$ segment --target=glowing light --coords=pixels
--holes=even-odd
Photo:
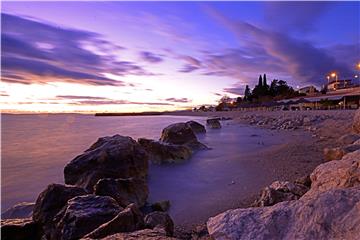
[[[336,73],[331,73],[331,77],[336,77]]]

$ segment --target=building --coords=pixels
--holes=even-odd
[[[308,86],[301,88],[297,91],[301,94],[312,95],[318,92],[316,88],[313,86]]]
[[[347,79],[343,80],[336,80],[328,83],[327,85],[327,89],[330,91],[334,91],[340,89],[344,89],[353,87],[353,84],[351,79]]]

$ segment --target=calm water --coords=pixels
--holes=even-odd
[[[76,156],[81,153],[100,137],[110,135],[118,134],[130,136],[135,139],[142,137],[158,139],[163,128],[172,123],[190,120],[197,120],[203,124],[206,119],[197,117],[159,116],[131,117],[96,117],[88,115],[65,114],[57,115],[2,115],[2,209],[4,210],[19,202],[27,201],[31,202],[35,200],[38,194],[50,183],[63,183],[63,167]],[[199,139],[213,149],[196,153],[189,162],[178,165],[151,166],[149,179],[150,193],[150,201],[170,199],[172,205],[170,212],[176,222],[183,223],[187,219],[202,220],[215,212],[227,203],[233,202],[233,192],[247,194],[254,185],[260,188],[264,183],[261,179],[261,174],[253,168],[249,168],[245,163],[248,158],[248,153],[256,151],[284,141],[286,135],[274,137],[271,131],[236,125],[227,120],[221,130],[208,130],[207,134],[198,137]],[[260,140],[266,145],[259,144]]]

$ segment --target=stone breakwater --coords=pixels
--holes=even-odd
[[[324,150],[326,162],[318,166],[310,175],[292,182],[277,181],[263,189],[260,196],[250,208],[232,209],[211,218],[207,222],[207,228],[210,235],[213,239],[360,239],[360,233],[358,228],[360,223],[360,151],[358,146],[360,137],[360,109],[354,116],[352,132],[343,136],[337,141],[338,147]],[[250,122],[254,120],[263,125],[284,129],[288,121],[283,118],[277,119],[261,120],[259,116],[246,117],[242,118]],[[297,123],[296,127],[303,127],[308,121],[320,123],[328,119],[340,117],[336,116],[313,117],[305,120],[305,116],[298,117],[294,116],[291,121]],[[337,152],[333,157],[329,157],[330,152]],[[347,151],[337,151],[345,147]]]
[[[174,232],[174,224],[167,212],[170,206],[170,201],[151,203],[147,201],[149,193],[147,181],[149,161],[158,164],[176,163],[187,160],[195,151],[208,149],[205,145],[198,141],[196,134],[203,134],[207,131],[203,125],[193,121],[186,123],[178,123],[170,125],[163,130],[159,141],[144,139],[135,140],[130,137],[118,135],[104,137],[100,138],[86,150],[68,163],[64,169],[64,181],[66,185],[58,184],[50,184],[39,195],[34,204],[18,204],[4,214],[8,218],[1,221],[1,238],[5,240],[24,239],[59,239],[64,240],[87,239],[172,239]],[[27,213],[21,216],[21,212]]]

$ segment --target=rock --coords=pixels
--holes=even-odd
[[[172,124],[167,127],[163,129],[162,134],[160,140],[166,143],[175,144],[186,144],[190,142],[197,142],[197,138],[194,133],[192,129],[185,123],[174,123],[176,124]]]
[[[197,225],[197,226],[193,228],[191,235],[191,239],[194,240],[212,240],[210,236],[209,235],[206,224],[200,224],[202,225]]]
[[[306,175],[306,176],[299,178],[294,181],[295,184],[298,184],[303,185],[309,188],[311,187],[311,180],[310,175]]]
[[[160,142],[143,138],[139,138],[141,139],[138,139],[139,144],[144,147],[145,150],[149,153],[149,157],[151,161],[155,164],[175,163],[179,163],[183,162],[187,160],[191,157],[192,153],[192,150],[188,147],[184,145],[177,145],[165,143]]]
[[[152,204],[151,207],[153,211],[160,211],[165,212],[169,210],[170,206],[170,201],[168,200],[164,200],[166,201],[160,201]]]
[[[218,120],[223,121],[233,120],[232,119],[231,117],[220,117],[222,118],[218,118]]]
[[[325,148],[324,151],[324,159],[327,161],[338,160],[348,153],[355,151],[359,149],[360,149],[360,145],[356,145],[352,144],[354,145],[350,145],[343,147],[330,148]]]
[[[10,219],[27,218],[31,217],[35,203],[25,202],[21,202],[23,203],[19,203],[8,209],[1,214],[1,219]]]
[[[110,197],[106,196],[82,195],[71,199],[59,214],[55,217],[56,227],[50,238],[51,239],[73,240],[78,239],[91,232],[98,227],[114,218],[119,212],[123,210],[117,203],[115,200]]]
[[[356,141],[352,144],[355,145],[360,145],[360,139]]]
[[[358,109],[355,113],[353,121],[353,129],[355,133],[360,133],[360,109]]]
[[[344,135],[338,139],[338,142],[343,145],[347,145],[352,144],[356,141],[360,139],[360,135],[356,134],[347,134],[345,135]]]
[[[59,184],[50,184],[44,191],[40,193],[37,199],[34,207],[33,214],[32,219],[33,217],[34,222],[38,223],[44,226],[45,233],[50,226],[51,229],[52,221],[55,216],[66,204],[68,200],[78,196],[87,194],[84,189],[72,186],[67,186]]]
[[[253,208],[229,210],[209,219],[207,225],[210,236],[216,239],[247,239],[251,240],[264,239],[295,239],[299,240],[312,239],[360,239],[360,232],[358,228],[360,220],[360,216],[358,208],[360,200],[360,187],[331,190],[317,195],[310,198],[301,199],[296,201],[288,201],[282,202],[270,207]]]
[[[332,189],[343,188],[351,187],[360,185],[360,150],[350,153],[346,154],[341,160],[337,161],[332,161],[321,164],[317,167],[315,169],[310,176],[312,182],[311,189],[303,197],[312,195]]]
[[[211,119],[207,119],[206,122],[208,126],[212,129],[220,129],[221,127],[221,125],[219,119],[215,118]]]
[[[104,240],[176,240],[176,238],[171,238],[173,237],[166,236],[164,229],[160,228],[155,228],[153,229],[145,229],[133,232],[127,233],[119,233],[103,238],[100,239]],[[85,238],[85,239],[89,240],[91,238]]]
[[[125,207],[134,202],[138,207],[142,207],[146,203],[149,193],[148,187],[146,181],[142,179],[129,178],[125,179],[118,179],[106,178],[98,181],[94,188],[94,194],[102,196],[109,196],[116,200],[121,207]]]
[[[185,123],[187,124],[186,125],[190,127],[193,131],[193,132],[197,134],[206,133],[206,128],[201,124],[195,121],[189,121]]]
[[[41,230],[39,226],[34,222],[33,222],[31,218],[23,218],[19,219],[13,219],[1,220],[1,239],[4,240],[27,240],[29,239],[36,240],[41,238]]]
[[[153,212],[145,216],[144,220],[145,224],[146,227],[149,228],[154,229],[152,228],[158,227],[163,228],[165,231],[167,236],[172,236],[174,231],[174,224],[171,218],[168,214],[164,212],[156,211],[157,212]]]
[[[140,211],[135,204],[131,204],[122,211],[114,218],[108,222],[103,224],[93,231],[85,236],[85,238],[99,239],[116,233],[123,232],[132,232],[140,229],[144,227],[143,215]]]
[[[311,119],[308,117],[304,117],[303,120],[303,125],[305,126],[309,126],[311,123]]]
[[[199,142],[196,136],[191,128],[185,123],[174,123],[176,124],[172,124],[167,127],[163,129],[160,140],[164,143],[166,143],[176,145],[184,145],[192,149],[207,149],[207,147],[203,144]]]
[[[148,155],[141,145],[131,138],[118,135],[113,135],[115,136],[101,138],[82,154],[78,156],[65,166],[64,173],[65,183],[80,186],[91,192],[93,191],[93,187],[101,178],[127,178],[131,177],[144,178],[148,175]]]
[[[277,203],[285,201],[297,200],[309,190],[309,188],[303,185],[298,184],[294,184],[290,182],[284,181],[275,181],[269,186],[264,188],[261,192],[260,198],[252,205],[258,207],[271,206]]]

